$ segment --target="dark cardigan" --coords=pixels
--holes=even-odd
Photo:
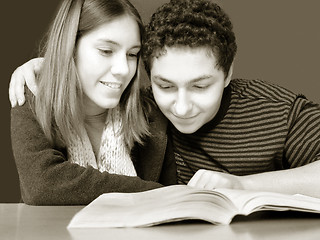
[[[85,168],[73,163],[67,161],[66,149],[54,147],[49,143],[35,117],[28,102],[22,106],[11,109],[11,136],[13,152],[19,176],[21,193],[23,203],[34,205],[79,205],[88,204],[102,193],[113,192],[138,192],[176,183],[176,169],[171,148],[167,147],[168,143],[166,134],[167,122],[165,118],[156,107],[154,108],[150,117],[150,125],[151,136],[143,147],[137,145],[132,153],[138,177],[132,177],[101,172],[91,167]]]

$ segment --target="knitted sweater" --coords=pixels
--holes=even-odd
[[[103,118],[99,117],[104,121],[104,125],[97,136],[101,140],[96,143],[91,141],[88,136],[91,130],[95,130],[95,126],[88,123],[86,125],[86,131],[84,130],[82,139],[78,136],[73,137],[72,143],[67,146],[68,154],[68,160],[85,167],[89,166],[89,165],[97,169],[101,172],[107,171],[109,173],[120,174],[130,176],[137,176],[133,163],[125,145],[124,138],[122,134],[121,135],[122,120],[120,116],[120,108],[118,107],[114,109],[114,116],[110,116],[107,114],[102,114]],[[94,148],[99,149],[98,153],[94,153]],[[92,137],[96,132],[91,132]],[[95,119],[92,115],[90,119]],[[96,144],[100,147],[94,145]]]
[[[171,125],[171,129],[178,172],[179,183],[187,183],[198,169],[206,169],[240,175],[245,175],[298,167],[320,159],[320,105],[307,100],[304,96],[295,94],[281,87],[257,80],[234,79],[224,93],[220,109],[215,118],[193,134],[181,134]]]
[[[151,137],[147,139],[144,146],[135,146],[131,152],[131,156],[138,176],[128,176],[116,174],[111,174],[107,172],[102,172],[90,166],[84,167],[68,161],[66,147],[59,148],[50,144],[45,136],[30,107],[28,102],[22,106],[11,109],[11,136],[13,152],[19,176],[22,199],[25,203],[35,205],[75,205],[88,204],[102,193],[113,192],[134,192],[147,190],[157,188],[166,185],[176,183],[176,173],[175,164],[172,157],[171,149],[167,147],[167,141],[166,132],[167,122],[157,108],[151,111],[149,118],[150,125]]]

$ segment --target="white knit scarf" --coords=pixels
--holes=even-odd
[[[68,150],[68,160],[72,162],[80,165],[86,167],[90,165],[95,168],[102,172],[106,171],[110,173],[131,176],[137,176],[135,169],[127,149],[124,142],[123,134],[121,134],[122,119],[121,119],[119,106],[114,112],[112,116],[107,116],[105,126],[102,134],[99,155],[98,159],[96,160],[91,143],[86,131],[84,132],[82,142],[79,137],[75,137],[74,141],[69,145]]]

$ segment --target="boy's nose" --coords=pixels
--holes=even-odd
[[[183,117],[187,116],[190,111],[192,105],[190,100],[188,98],[187,93],[183,92],[181,93],[179,93],[175,103],[174,106],[175,115],[179,117]]]

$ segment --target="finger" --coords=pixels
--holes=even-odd
[[[13,73],[10,80],[9,87],[9,97],[11,104],[12,107],[14,107],[18,104],[23,102],[24,98],[24,95],[20,100],[19,97],[16,91],[17,87],[17,83],[23,81],[24,81],[24,77],[23,79],[21,72],[20,74],[21,69],[19,66]]]
[[[36,79],[35,72],[34,72],[30,70],[27,71],[26,70],[24,74],[25,82],[27,86],[34,95],[36,95],[37,91]],[[19,91],[23,91],[24,93],[24,88],[25,86],[24,85],[19,87]]]
[[[213,181],[206,181],[203,187],[205,189],[210,190],[214,190],[216,187],[216,183]]]
[[[217,186],[217,177],[220,175],[215,175],[217,174],[213,171],[202,169],[201,169],[197,171],[188,184],[190,186],[197,187],[195,188],[200,188],[208,190],[212,190],[216,188]]]
[[[194,174],[193,176],[189,181],[187,185],[191,187],[196,187],[198,180],[196,176]]]
[[[23,105],[25,101],[25,92],[24,94],[25,79],[23,75],[21,74],[17,77],[16,78],[13,91],[14,91],[16,96],[17,100],[19,106]]]
[[[28,62],[24,64],[23,74],[25,79],[26,84],[30,91],[35,95],[37,94],[37,88],[36,79],[37,75],[39,75],[44,59],[45,58],[35,58],[28,61]]]
[[[12,108],[16,106],[17,104],[17,99],[16,97],[13,88],[14,90],[14,86],[13,86],[14,84],[12,78],[12,76],[9,84],[9,100]]]
[[[26,79],[26,83],[28,87],[35,96],[37,93],[36,77],[40,72],[41,68],[43,64],[44,58],[34,58],[29,61],[29,65],[30,64],[34,66],[28,70],[32,69],[33,71],[26,72],[25,79]]]
[[[204,186],[204,180],[203,176],[204,172],[203,170],[198,170],[190,180],[188,183],[188,186],[194,187],[201,188]]]

